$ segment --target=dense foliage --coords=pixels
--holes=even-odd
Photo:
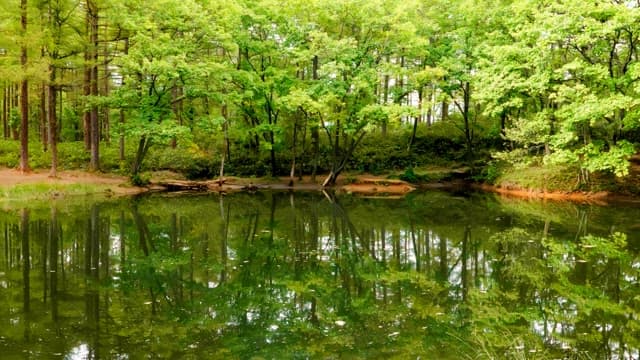
[[[331,173],[324,183],[331,184],[345,167],[366,171],[421,166],[437,158],[471,161],[493,152],[494,166],[561,166],[571,170],[580,183],[587,183],[592,173],[603,172],[622,177],[628,174],[638,122],[640,4],[632,1],[578,1],[504,0],[466,1],[311,0],[307,1],[124,0],[7,0],[0,4],[0,78],[3,91],[2,118],[4,139],[17,139],[24,133],[50,154],[53,174],[57,166],[57,143],[84,141],[89,169],[113,169],[100,162],[107,148],[134,177],[164,153],[175,153],[175,164],[186,158],[191,176],[216,176],[226,171],[239,175]],[[445,123],[445,137],[429,127],[436,122]],[[28,99],[28,114],[20,110],[18,99]],[[20,159],[25,158],[27,144],[22,142]]]

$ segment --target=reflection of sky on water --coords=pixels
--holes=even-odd
[[[69,353],[65,356],[65,360],[85,360],[90,358],[90,352],[89,347],[88,345],[83,343],[71,349]]]

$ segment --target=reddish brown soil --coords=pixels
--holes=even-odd
[[[353,183],[341,186],[340,190],[349,193],[368,196],[401,196],[414,190],[416,188],[406,182],[399,180],[391,180],[374,177],[360,177]]]
[[[473,187],[484,191],[498,193],[498,194],[510,197],[530,199],[546,199],[560,201],[568,201],[590,203],[601,204],[605,204],[612,198],[610,193],[606,192],[553,192],[534,190],[515,188],[506,188],[483,184],[478,184]]]

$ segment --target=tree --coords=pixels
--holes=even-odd
[[[587,183],[591,171],[609,171],[621,177],[629,171],[627,159],[634,151],[633,146],[620,138],[622,130],[637,127],[638,105],[634,83],[639,75],[632,61],[636,58],[639,32],[637,25],[638,9],[617,3],[596,4],[572,1],[552,6],[536,1],[531,1],[526,4],[513,4],[503,26],[509,30],[507,38],[493,42],[487,51],[489,59],[480,73],[484,89],[482,97],[489,114],[504,118],[513,114],[513,122],[505,132],[507,138],[519,146],[512,151],[502,155],[503,159],[516,159],[526,155],[533,155],[545,163],[575,166],[579,171],[579,183]]]
[[[131,174],[134,178],[138,176],[150,147],[155,143],[168,144],[171,139],[178,136],[187,137],[188,128],[176,124],[172,103],[178,100],[172,95],[178,86],[184,91],[184,99],[203,98],[201,83],[213,69],[205,49],[216,48],[217,33],[205,10],[196,1],[185,1],[178,3],[174,1],[164,1],[143,1],[125,6],[114,7],[111,11],[112,17],[126,13],[128,17],[121,19],[119,25],[130,34],[127,40],[128,45],[126,54],[121,54],[116,63],[123,79],[122,84],[114,90],[109,100],[113,107],[126,109],[129,117],[126,127],[127,134],[138,139],[138,146],[132,162]]]
[[[323,186],[333,185],[367,132],[368,126],[388,121],[389,113],[386,104],[380,105],[376,93],[376,86],[381,73],[380,63],[388,48],[384,40],[389,19],[386,9],[381,2],[335,2],[315,1],[299,11],[315,15],[314,20],[308,19],[313,30],[309,32],[308,40],[305,44],[306,48],[307,63],[312,65],[317,76],[304,90],[310,100],[304,102],[303,110],[317,119],[320,128],[324,130],[332,152],[330,173],[323,182]],[[299,12],[300,18],[306,18]]]
[[[28,81],[26,76],[27,70],[28,53],[27,42],[27,0],[20,0],[20,10],[22,37],[20,61],[23,72],[23,79],[21,80],[20,93],[20,110],[21,114],[20,131],[20,141],[21,145],[20,158],[20,171],[25,172],[30,171],[28,150],[29,142],[28,130],[29,126],[29,114]]]
[[[46,92],[48,108],[47,114],[48,118],[47,134],[51,155],[51,162],[50,177],[57,177],[58,153],[57,147],[59,138],[58,127],[58,105],[59,93],[62,97],[62,90],[68,86],[61,77],[62,70],[72,62],[73,57],[82,51],[82,43],[75,29],[79,24],[79,18],[77,9],[78,3],[74,1],[64,0],[50,0],[41,5],[46,9],[46,17],[45,24],[47,37],[45,43],[45,51],[48,59],[49,75]]]
[[[280,99],[288,94],[296,78],[295,69],[292,65],[291,53],[302,39],[296,31],[295,25],[291,23],[268,2],[259,2],[250,7],[245,7],[240,17],[241,21],[234,37],[237,43],[236,69],[233,73],[233,83],[236,88],[235,104],[246,121],[249,142],[256,152],[262,149],[268,150],[271,176],[276,176],[278,172],[276,152],[281,146],[283,129],[280,123],[282,113]]]
[[[96,98],[99,94],[98,89],[98,25],[99,20],[98,7],[96,0],[86,0],[86,25],[88,33],[88,42],[86,50],[85,59],[87,62],[85,72],[85,95],[90,96],[89,107],[86,112],[89,121],[88,123],[89,127],[85,130],[88,132],[90,155],[89,169],[93,171],[99,170],[100,166],[100,135],[99,128],[98,107],[96,103]]]

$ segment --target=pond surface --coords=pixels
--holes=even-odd
[[[640,208],[628,206],[605,207],[499,199],[490,195],[459,195],[437,192],[415,193],[402,200],[333,197],[315,193],[274,193],[192,196],[154,196],[98,202],[86,200],[52,202],[42,207],[27,203],[0,210],[0,355],[1,359],[46,358],[83,359],[91,358],[322,359],[419,359],[638,359],[640,355]]]

